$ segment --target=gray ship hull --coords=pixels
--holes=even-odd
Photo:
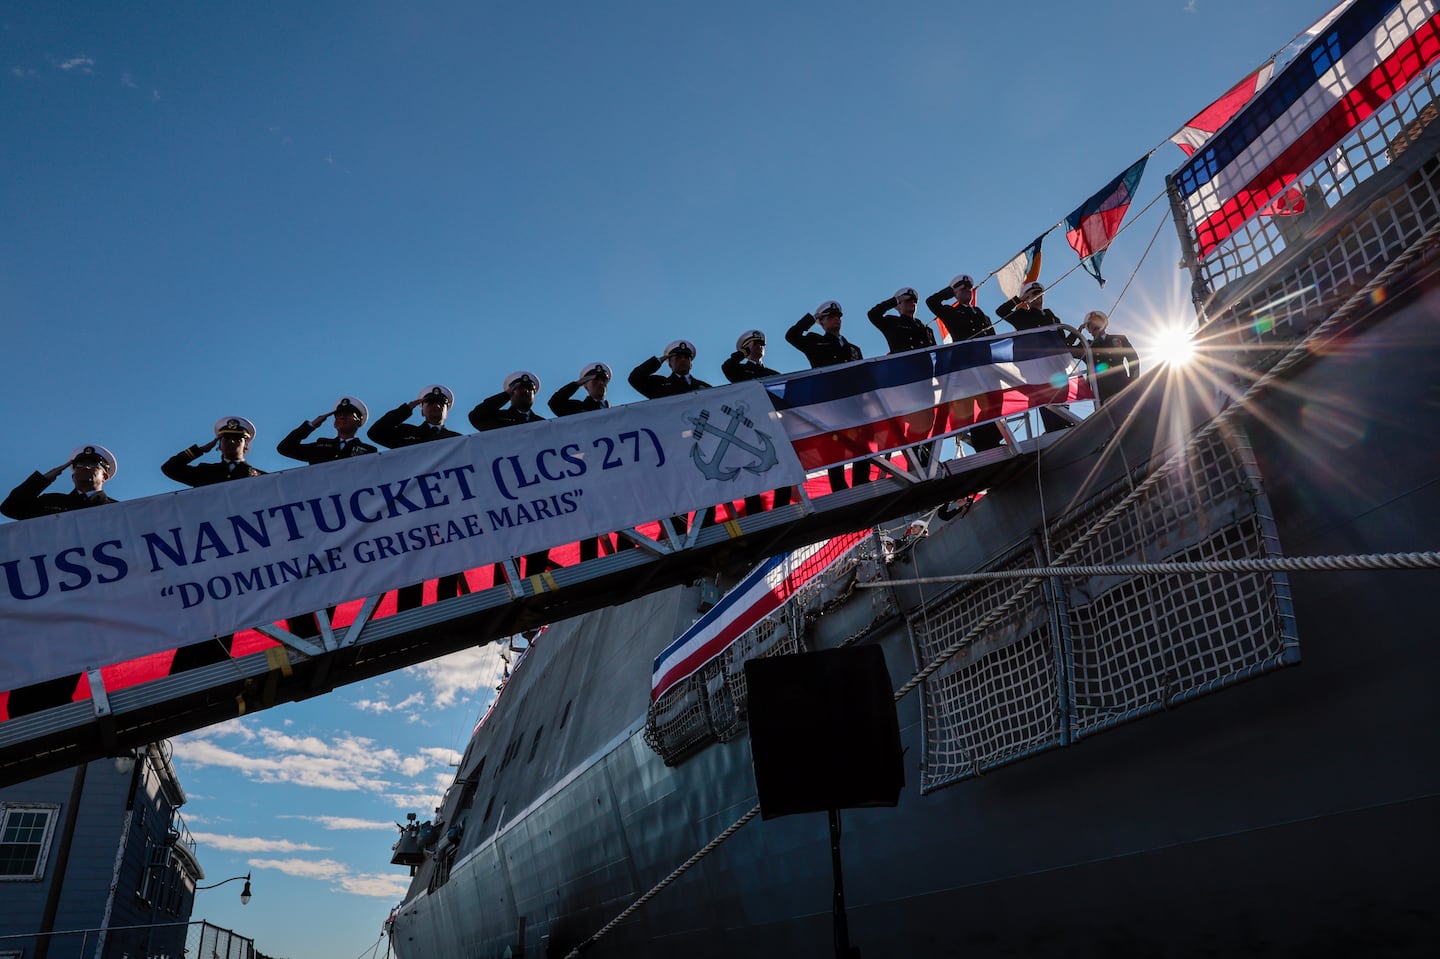
[[[1424,744],[1440,718],[1432,688],[1440,666],[1429,602],[1440,581],[1435,571],[1292,573],[1289,586],[1303,662],[922,795],[917,766],[925,752],[920,696],[898,703],[909,780],[896,809],[846,810],[842,845],[851,942],[866,956],[975,955],[1430,954],[1437,942],[1434,864],[1440,775]],[[441,885],[423,869],[393,925],[393,944],[400,957],[500,956],[524,943],[529,955],[564,956],[756,803],[747,739],[711,745],[671,768],[643,740],[650,660],[693,616],[695,593],[682,588],[551,629],[528,655],[466,756],[468,769],[485,753],[463,850]],[[1424,270],[1326,354],[1269,393],[1245,420],[1285,555],[1333,555],[1425,550],[1437,543],[1436,495],[1440,292]],[[753,822],[594,945],[593,955],[832,955],[830,858],[826,819],[819,814]],[[890,572],[896,578],[979,569],[1075,499],[1152,457],[1155,436],[1186,434],[1211,413],[1208,386],[1184,394],[1149,383],[1074,430],[1040,458],[1039,479],[993,490],[968,515],[935,531]],[[833,646],[875,615],[862,594],[815,624],[813,645]],[[903,619],[894,616],[875,633],[897,686],[918,664]],[[901,609],[921,608],[921,587],[896,587]],[[517,738],[518,756],[491,773]]]

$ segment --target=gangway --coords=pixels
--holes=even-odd
[[[302,638],[273,623],[254,627],[279,645],[109,691],[99,668],[86,670],[90,697],[0,722],[0,787],[277,705],[303,700],[395,670],[684,583],[745,567],[772,555],[971,496],[1031,468],[1038,453],[1064,434],[1031,434],[1034,405],[997,421],[1007,445],[942,460],[943,447],[960,450],[951,440],[955,433],[875,453],[868,461],[881,469],[882,477],[830,493],[823,469],[799,489],[799,501],[746,515],[732,509],[728,519],[702,524],[700,509],[687,525],[660,521],[654,539],[633,528],[621,532],[636,546],[532,576],[520,576],[515,559],[507,559],[492,586],[385,616],[374,615],[386,591],[363,600],[352,622],[335,629],[323,610],[315,614],[320,635]],[[1065,406],[1051,408],[1074,420]]]

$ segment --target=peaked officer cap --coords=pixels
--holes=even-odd
[[[106,448],[97,444],[86,444],[75,449],[70,456],[72,463],[81,464],[91,464],[98,463],[104,467],[108,478],[113,478],[118,470],[118,463],[113,454]]]
[[[242,435],[249,439],[253,440],[256,434],[256,428],[252,421],[242,416],[225,416],[216,421],[214,427],[214,433],[217,438],[229,434],[237,434]]]
[[[353,410],[357,415],[359,419],[362,423],[368,420],[368,408],[361,400],[352,396],[350,397],[343,397],[338,400],[334,409],[335,414],[347,410]]]
[[[443,402],[448,407],[452,407],[454,403],[454,395],[451,390],[441,385],[436,384],[425,387],[417,394],[417,399]]]

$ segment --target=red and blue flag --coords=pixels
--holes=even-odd
[[[1103,287],[1105,282],[1100,271],[1103,254],[1117,233],[1133,199],[1144,171],[1149,155],[1147,154],[1105,186],[1066,218],[1067,240],[1080,256],[1082,265]]]

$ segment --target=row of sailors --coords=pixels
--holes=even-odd
[[[34,472],[0,503],[0,514],[19,520],[114,503],[103,487],[119,471],[115,454],[97,443],[75,449],[65,463],[46,472]],[[263,474],[245,460],[257,428],[242,415],[218,419],[211,442],[188,447],[161,464],[164,475],[187,486],[201,486]],[[276,447],[282,455],[312,464],[377,452],[357,436],[369,416],[367,406],[356,397],[342,397],[332,410],[300,423]],[[381,416],[366,432],[373,444],[396,448],[462,435],[444,426],[455,399],[448,387],[433,385]],[[841,334],[843,311],[837,301],[826,300],[787,330],[784,338],[818,368],[863,359],[861,350]],[[690,373],[697,350],[689,340],[668,343],[662,355],[649,358],[632,371],[627,382],[646,399],[677,395],[710,386]],[[486,431],[543,418],[532,409],[541,380],[526,370],[507,375],[502,391],[479,403],[468,416],[476,430]],[[1106,333],[1107,315],[1093,310],[1084,321],[1101,383],[1101,399],[1112,396],[1139,374],[1138,358],[1126,337]],[[914,317],[919,295],[907,286],[869,311],[869,319],[884,335],[892,353],[931,347],[937,342],[929,326]],[[974,280],[963,274],[925,301],[956,340],[994,334],[990,319],[973,304]],[[585,365],[576,379],[561,387],[548,401],[552,412],[561,417],[607,408],[611,367],[599,361]],[[15,690],[9,695],[8,712],[13,718],[72,701],[80,678],[78,673]],[[754,328],[743,332],[721,370],[734,383],[779,375],[764,364],[766,336]],[[1058,317],[1043,307],[1043,287],[1034,281],[996,311],[1019,331],[1059,323]],[[233,636],[178,649],[169,671],[173,674],[228,658]],[[992,423],[971,429],[969,440],[977,450],[1000,445],[1001,433]],[[423,583],[397,589],[397,610],[421,606]],[[437,581],[437,600],[456,596],[465,588],[458,573]],[[319,631],[313,615],[289,619],[286,626],[297,636],[314,636]],[[524,558],[524,576],[551,566],[546,551]],[[581,561],[598,556],[606,536],[581,543]],[[74,489],[64,494],[45,491],[68,468]],[[310,435],[332,416],[336,435],[306,442]],[[871,468],[863,462],[852,467],[851,483],[868,482]],[[844,466],[829,471],[831,490],[847,486]],[[775,490],[775,507],[791,503],[791,489]],[[217,446],[220,462],[194,462]],[[746,498],[747,515],[762,507],[759,496]],[[607,551],[632,545],[623,535],[606,547]],[[419,425],[406,422],[418,406],[423,419]],[[1076,357],[1085,356],[1079,343],[1071,343]],[[713,522],[713,507],[701,521]]]
[[[15,520],[115,502],[102,489],[118,470],[115,456],[103,446],[91,444],[78,448],[64,464],[45,473],[33,473],[0,504],[0,512]],[[215,422],[213,440],[181,451],[161,465],[162,473],[176,482],[195,487],[263,474],[245,461],[257,428],[244,416],[226,416]],[[300,424],[277,445],[279,454],[311,464],[376,452],[377,448],[357,436],[369,417],[367,406],[356,397],[342,397],[332,410]],[[393,449],[461,435],[445,425],[456,398],[451,390],[439,384],[425,387],[417,397],[383,414],[365,434],[375,444]],[[839,303],[828,299],[787,329],[785,340],[805,355],[813,369],[863,359],[861,349],[841,334],[843,311]],[[693,342],[680,338],[633,369],[627,382],[646,399],[676,395],[710,386],[691,372],[697,351]],[[1085,319],[1102,399],[1115,394],[1139,375],[1138,357],[1126,336],[1107,333],[1108,316],[1093,310]],[[481,432],[544,418],[533,409],[541,379],[522,369],[504,378],[502,390],[471,409],[468,421]],[[882,332],[892,353],[935,346],[934,331],[915,316],[919,296],[912,287],[903,287],[867,312],[870,322]],[[973,303],[974,279],[962,273],[925,302],[956,340],[994,335],[990,318]],[[550,397],[548,405],[557,417],[607,408],[611,368],[600,361],[590,363]],[[766,337],[760,329],[742,332],[734,352],[721,365],[730,383],[779,375],[764,364]],[[1044,287],[1033,281],[996,310],[1019,331],[1057,324],[1060,319],[1043,305]],[[989,424],[971,430],[970,440],[977,449],[993,448],[1001,443],[999,429]],[[75,487],[68,495],[43,492],[68,467]],[[306,442],[310,435],[332,416],[336,435]],[[221,462],[194,462],[218,447]],[[842,469],[831,473],[831,487],[845,486]],[[1046,428],[1063,428],[1065,420],[1046,418]],[[406,422],[418,406],[423,421],[417,424]],[[853,475],[856,482],[868,480],[868,470],[862,468]],[[1085,355],[1079,342],[1071,342],[1076,357]]]

